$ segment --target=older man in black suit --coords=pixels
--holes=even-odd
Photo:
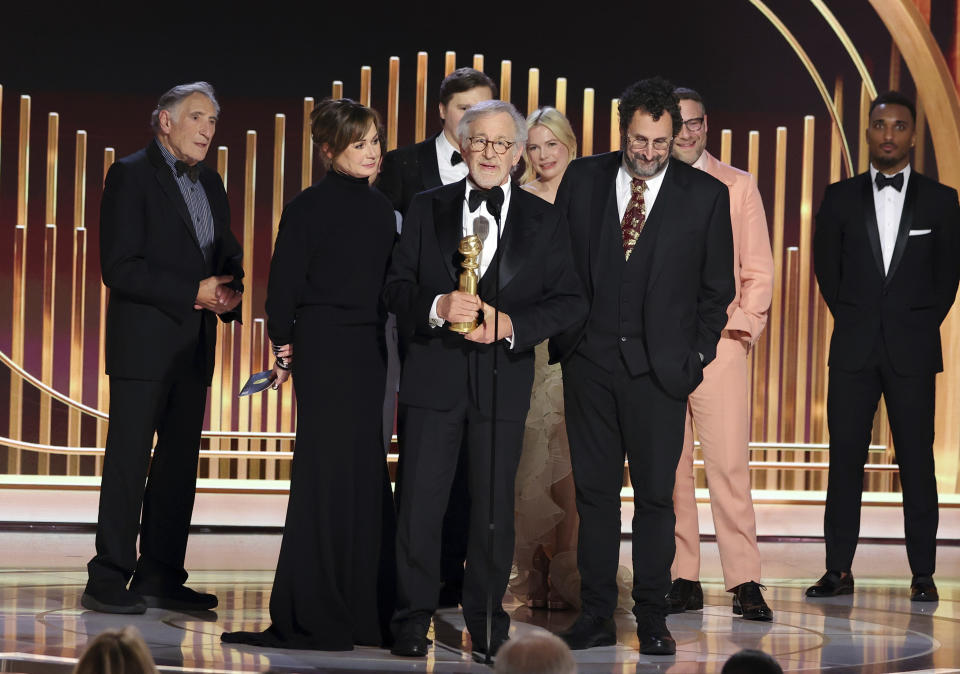
[[[619,100],[622,150],[577,160],[567,168],[556,202],[569,219],[576,267],[592,303],[586,324],[550,341],[552,356],[563,361],[565,408],[580,523],[578,562],[581,575],[582,615],[562,636],[573,649],[615,644],[616,632],[612,618],[617,602],[616,574],[619,560],[620,504],[624,456],[628,458],[635,505],[633,524],[634,611],[642,654],[673,654],[676,646],[665,623],[674,540],[673,486],[682,447],[687,397],[701,382],[703,368],[714,359],[720,334],[727,321],[726,310],[735,293],[728,187],[716,179],[669,156],[683,119],[671,84],[660,77],[631,84]]]
[[[874,416],[881,394],[887,406],[902,488],[907,554],[912,573],[911,600],[936,601],[939,597],[933,579],[935,569],[938,502],[933,450],[936,373],[943,369],[939,328],[954,302],[960,276],[960,210],[957,192],[912,170],[909,154],[915,142],[915,105],[899,92],[889,92],[872,101],[866,137],[871,161],[870,171],[827,187],[817,218],[814,239],[814,267],[820,290],[835,320],[830,348],[827,417],[830,436],[830,459],[824,525],[827,572],[805,592],[809,598],[853,593],[854,583],[851,568],[858,539],[863,478]]]
[[[161,97],[151,119],[156,138],[144,149],[115,163],[108,172],[101,206],[100,253],[102,278],[110,293],[106,331],[106,369],[110,379],[110,421],[102,476],[95,556],[88,564],[88,581],[80,603],[87,609],[116,613],[143,613],[148,606],[180,610],[215,608],[218,598],[185,587],[184,557],[194,498],[201,428],[205,411],[206,393],[214,367],[217,315],[225,322],[236,318],[242,290],[241,247],[230,230],[228,201],[219,175],[201,163],[210,148],[220,110],[211,86],[203,81],[175,87]],[[151,459],[153,433],[159,438]],[[140,537],[140,557],[135,553],[138,532]]]
[[[526,137],[526,122],[509,102],[489,101],[477,104],[464,114],[459,126],[459,144],[470,173],[467,179],[417,195],[412,201],[384,290],[387,308],[396,313],[404,356],[400,390],[401,453],[398,537],[398,607],[394,617],[395,655],[424,656],[427,649],[426,635],[440,592],[440,539],[441,525],[464,436],[471,501],[470,523],[462,606],[474,650],[494,653],[507,637],[510,620],[501,605],[510,570],[513,548],[514,483],[533,378],[535,344],[583,320],[587,305],[573,267],[565,218],[549,203],[510,185],[510,170],[519,160]],[[479,297],[456,290],[459,267],[458,247],[462,237],[473,232],[484,240],[479,265]],[[443,324],[472,321],[482,310],[484,323],[464,337],[446,328]],[[486,595],[493,591],[494,606],[489,645],[486,634]],[[495,535],[491,552],[487,537],[492,497]],[[495,470],[491,488],[491,438],[495,429]]]

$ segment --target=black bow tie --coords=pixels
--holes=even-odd
[[[487,209],[495,218],[499,219],[501,208],[504,201],[504,195],[502,187],[498,186],[488,190],[476,189],[472,189],[469,195],[468,204],[470,212],[477,210],[481,203],[487,202]]]
[[[174,163],[174,167],[177,177],[181,177],[185,173],[192,182],[196,183],[199,177],[200,171],[200,167],[199,163],[191,166],[182,161],[178,160]]]
[[[463,162],[463,158],[459,152],[455,150],[451,155],[450,162],[452,166],[456,166],[458,164]]]
[[[883,189],[888,186],[892,186],[898,192],[902,191],[904,180],[904,175],[902,172],[898,173],[892,177],[889,177],[878,171],[875,177],[875,181],[878,191]]]

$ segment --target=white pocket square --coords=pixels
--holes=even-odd
[[[931,233],[932,229],[913,229],[909,231],[909,236],[916,236],[925,235]]]

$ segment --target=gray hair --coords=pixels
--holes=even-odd
[[[577,664],[569,647],[557,636],[544,630],[537,630],[524,633],[517,638],[506,641],[498,653],[494,669],[495,674],[577,674]]]
[[[150,124],[155,132],[159,132],[159,113],[165,110],[172,113],[184,100],[194,94],[199,93],[207,96],[212,103],[218,116],[220,112],[220,106],[216,99],[214,89],[209,83],[201,81],[174,86],[161,96],[154,111],[152,112]]]
[[[514,123],[515,129],[515,141],[517,145],[517,149],[522,151],[528,137],[526,120],[511,103],[499,100],[486,100],[473,105],[464,113],[457,127],[457,135],[461,146],[466,145],[470,124],[481,117],[501,113],[506,113],[510,115]]]

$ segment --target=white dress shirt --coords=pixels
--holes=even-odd
[[[454,151],[459,152],[459,148],[451,144],[442,130],[437,137],[435,143],[439,173],[442,184],[445,185],[453,183],[463,179],[468,175],[468,168],[465,162],[462,161],[455,165],[450,162]]]
[[[877,224],[885,273],[889,271],[890,264],[897,238],[911,169],[909,164],[901,171],[904,176],[903,188],[899,192],[891,186],[886,187],[882,190],[878,189],[875,181],[878,170],[871,164],[869,169],[874,201]],[[883,174],[888,177],[892,177],[897,174]]]
[[[616,179],[616,193],[619,221],[622,222],[631,197],[631,185],[632,177],[625,167],[621,163]],[[666,171],[666,167],[657,175],[645,180],[646,186],[644,193],[645,214],[648,216],[651,212],[663,180]]]

